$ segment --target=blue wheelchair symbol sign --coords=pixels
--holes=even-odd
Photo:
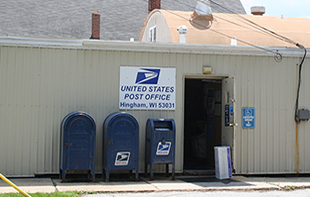
[[[242,127],[245,128],[255,128],[255,108],[243,108],[242,111]]]

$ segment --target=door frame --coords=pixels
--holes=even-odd
[[[222,111],[221,115],[222,121],[221,129],[222,135],[223,135],[225,127],[225,107],[224,100],[223,83],[225,79],[227,79],[231,78],[235,79],[235,77],[234,76],[224,75],[207,75],[209,76],[201,75],[184,75],[183,78],[183,106],[185,105],[185,83],[186,79],[199,79],[203,80],[207,79],[212,80],[222,80]],[[236,137],[235,136],[236,131],[235,127],[238,125],[233,125],[229,127],[231,130],[232,134],[231,143],[230,141],[231,147],[231,155],[232,169],[234,169],[235,151],[235,141]],[[233,116],[231,121],[235,124],[236,116],[236,102],[235,104],[236,97],[235,99],[236,94],[236,90],[235,86],[236,84],[235,80],[233,80],[233,84],[232,86],[234,87],[232,91],[233,91],[233,110],[234,108]],[[182,137],[183,145],[182,150],[183,148],[183,157],[182,162],[183,170],[184,172],[184,138],[185,128],[183,124],[183,133]],[[185,120],[185,107],[183,107],[183,113],[182,118],[183,116],[183,123]],[[223,145],[223,140],[222,143]]]

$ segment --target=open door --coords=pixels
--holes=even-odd
[[[223,114],[222,109],[222,77],[217,78],[186,78],[185,81],[184,126],[184,172],[196,174],[199,173],[213,173],[215,168],[214,147],[222,145],[222,118]]]
[[[235,121],[235,91],[234,93],[235,89],[234,77],[230,77],[228,78],[224,78],[222,81],[222,110],[224,113],[222,117],[222,145],[225,146],[229,146],[231,149],[231,156],[232,162],[233,164],[234,158],[234,154],[235,128],[237,124]]]

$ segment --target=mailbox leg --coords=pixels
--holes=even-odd
[[[169,164],[166,164],[166,177],[169,177]]]
[[[175,167],[173,163],[172,166],[172,180],[175,180]]]
[[[150,166],[150,180],[153,180],[153,163],[151,163]]]
[[[139,180],[138,175],[138,170],[136,170],[135,175],[135,181],[138,181]]]
[[[148,165],[145,161],[144,175],[145,176],[147,176],[147,169]]]
[[[60,168],[59,179],[62,179],[62,170]]]
[[[92,180],[92,182],[95,182],[95,171],[93,169],[91,172]]]
[[[105,169],[103,167],[102,172],[102,179],[105,179]]]
[[[106,182],[109,182],[109,170],[106,170],[106,177],[105,178]]]
[[[66,174],[65,176],[65,170],[62,170],[62,182],[65,182],[65,178]]]

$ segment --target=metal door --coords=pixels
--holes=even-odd
[[[236,112],[235,107],[235,82],[234,77],[230,77],[228,78],[224,78],[222,81],[222,104],[223,102],[222,109],[223,113],[222,122],[222,145],[231,147],[231,152],[232,162],[234,158],[234,151],[235,131],[235,126],[236,128],[237,124],[235,121]]]

